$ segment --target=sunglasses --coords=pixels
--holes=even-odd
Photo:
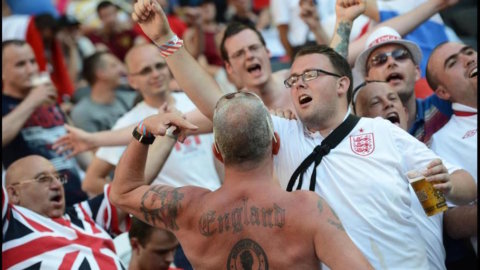
[[[158,71],[159,71],[166,67],[166,63],[161,63],[159,62],[152,66],[148,66],[143,68],[143,69],[136,73],[129,73],[129,75],[134,76],[140,75],[141,76],[145,76],[150,75],[153,71],[154,69]]]
[[[380,53],[372,57],[370,61],[370,67],[377,67],[381,66],[387,62],[389,56],[398,61],[406,60],[407,59],[411,58],[410,53],[405,49],[397,49],[387,53]]]

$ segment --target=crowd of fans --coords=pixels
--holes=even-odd
[[[269,269],[310,269],[322,266],[336,269],[477,269],[477,60],[476,1],[447,0],[155,0],[2,0],[2,218],[3,222],[2,269],[194,269]],[[425,175],[447,199],[448,211],[428,217],[404,173],[421,167],[428,168]]]

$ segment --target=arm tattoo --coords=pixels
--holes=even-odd
[[[243,269],[247,270],[256,269],[261,269],[268,270],[269,268],[267,255],[261,246],[257,243],[250,239],[246,238],[237,242],[232,249],[229,255],[227,263],[227,270],[232,270]]]
[[[334,210],[327,204],[328,207],[336,219],[337,220],[333,220],[329,218],[328,218],[327,222],[335,227],[340,230],[345,231],[345,230],[338,217]],[[322,213],[323,211],[323,204],[322,200],[318,200],[317,205],[318,210],[319,208],[319,213]]]
[[[176,223],[176,219],[181,206],[180,202],[184,197],[183,193],[179,193],[179,188],[171,189],[169,187],[161,186],[153,186],[145,192],[141,200],[141,205],[140,210],[144,215],[145,220],[155,226],[157,220],[163,223],[166,228],[172,230],[178,230],[179,228]]]
[[[341,55],[347,60],[348,52],[349,38],[351,30],[352,24],[353,23],[347,22],[340,22],[338,27],[337,30],[337,34],[339,35],[341,40],[339,44],[335,47],[335,51],[337,52]]]

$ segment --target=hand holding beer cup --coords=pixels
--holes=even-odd
[[[422,168],[409,171],[406,175],[420,202],[425,212],[429,217],[447,210],[448,209],[444,195],[444,191],[448,194],[452,188],[447,171],[440,160],[434,160],[426,168]]]
[[[36,75],[31,78],[31,84],[32,88],[28,94],[28,98],[34,101],[37,106],[46,105],[50,105],[55,104],[57,97],[57,92],[50,79],[48,72],[43,72]]]

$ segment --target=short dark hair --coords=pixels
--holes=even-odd
[[[167,230],[163,229],[160,229],[150,225],[142,221],[135,217],[132,217],[131,222],[131,226],[128,233],[129,239],[136,238],[141,245],[144,246],[149,242],[151,236],[155,229],[156,230],[162,230],[172,238],[175,238],[175,235],[171,232]]]
[[[12,39],[8,40],[2,41],[2,56],[5,49],[9,46],[15,46],[19,47],[24,45],[27,44],[26,41],[17,39]]]
[[[352,72],[347,60],[333,49],[326,45],[308,45],[301,48],[295,55],[294,60],[300,56],[314,54],[320,54],[324,55],[328,57],[334,69],[335,73],[341,76],[345,76],[349,78],[350,82],[347,93],[347,100],[348,104],[350,104],[352,97],[353,79]]]
[[[98,51],[93,54],[87,57],[83,60],[83,64],[82,77],[91,85],[95,83],[96,81],[96,72],[98,69],[102,67],[102,56],[108,53],[109,52],[103,51]]]
[[[229,23],[226,28],[221,42],[220,47],[221,56],[224,61],[229,62],[229,59],[228,54],[225,48],[225,41],[230,37],[235,35],[244,30],[249,29],[255,32],[263,45],[266,46],[266,43],[263,37],[259,31],[255,28],[251,26],[238,22],[234,21],[234,22]]]
[[[35,15],[33,19],[35,26],[39,31],[50,29],[55,33],[59,30],[59,23],[51,14],[47,13],[43,13],[41,14]]]
[[[433,75],[429,67],[430,67],[430,61],[435,52],[441,47],[447,43],[448,42],[442,42],[435,47],[430,54],[429,58],[427,62],[426,71],[426,79],[428,84],[430,88],[434,91],[438,88],[439,82],[437,78]]]
[[[110,1],[101,1],[97,6],[97,14],[99,14],[101,10],[108,7],[113,6],[118,9],[117,5],[114,4]]]

